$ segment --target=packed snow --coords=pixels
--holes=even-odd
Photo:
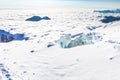
[[[70,9],[44,9],[34,10],[30,9],[26,10],[0,10],[0,30],[3,30],[1,31],[8,34],[6,36],[12,35],[13,36],[16,34],[24,34],[24,36],[20,37],[20,40],[15,40],[9,41],[6,43],[0,43],[0,80],[120,80],[120,75],[119,77],[120,71],[120,21],[116,21],[107,23],[103,23],[101,20],[105,18],[105,16],[115,16],[113,17],[120,16],[119,12],[115,13],[105,13],[97,12],[96,13],[94,9],[72,9],[68,8]],[[35,17],[35,16],[40,18],[49,19],[50,20],[42,20],[34,22],[30,21],[26,21],[26,19],[33,17],[31,16]],[[0,35],[3,34],[0,31]]]

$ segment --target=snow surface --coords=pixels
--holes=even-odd
[[[24,33],[28,38],[29,36],[29,40],[25,41],[26,40],[20,41],[14,41],[7,43],[0,43],[0,78],[3,80],[120,80],[120,75],[119,77],[120,71],[120,21],[118,21],[110,23],[102,23],[101,20],[102,19],[106,16],[120,16],[120,14],[118,13],[110,13],[106,14],[102,13],[97,13],[92,10],[70,9],[53,9],[45,10],[39,9],[41,10],[0,10],[0,29],[3,30],[10,32],[12,34],[20,33]],[[102,41],[95,41],[94,44],[83,45],[67,49],[61,48],[59,44],[55,42],[60,39],[60,37],[65,35],[67,34],[76,35],[80,33],[84,33],[86,34],[91,32],[94,33],[98,33],[103,37]],[[37,15],[42,17],[47,16],[51,18],[51,20],[42,20],[38,22],[30,22],[25,21],[28,17],[35,16]],[[92,30],[88,29],[88,26],[96,26],[97,28]],[[9,74],[9,78],[8,75],[6,77],[6,73],[7,74]],[[51,46],[49,48],[49,45],[53,45]],[[100,26],[102,27],[97,27]]]

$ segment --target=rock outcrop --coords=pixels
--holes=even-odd
[[[24,34],[12,34],[6,31],[2,30],[0,30],[0,42],[9,42],[15,40],[28,40],[27,36],[26,38]]]
[[[42,19],[40,16],[34,16],[25,20],[28,21],[34,21],[32,22],[36,21],[45,20],[50,20],[50,18],[46,16],[45,15]]]

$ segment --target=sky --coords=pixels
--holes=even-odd
[[[68,7],[83,8],[120,8],[120,0],[0,0],[0,8],[18,8],[33,7]]]

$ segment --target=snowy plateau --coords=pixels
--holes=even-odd
[[[120,9],[106,10],[83,9],[76,9],[43,9],[11,10],[7,10],[1,9],[0,12],[0,80],[120,80]]]

